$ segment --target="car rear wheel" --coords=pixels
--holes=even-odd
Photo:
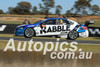
[[[73,30],[71,31],[70,31],[68,35],[68,39],[75,40],[77,37],[78,39],[78,32],[74,30]]]
[[[24,33],[24,36],[27,38],[32,38],[34,35],[35,34],[33,29],[31,28],[27,28]]]

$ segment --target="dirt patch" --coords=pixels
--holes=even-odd
[[[68,19],[71,19],[78,22],[84,22],[88,20],[92,20],[93,19],[95,21],[100,21],[100,16],[88,16],[84,17],[68,17]]]
[[[26,18],[15,17],[1,17],[1,19],[0,17],[1,21],[24,21],[25,19]],[[36,21],[43,20],[45,18],[27,18],[29,21]]]

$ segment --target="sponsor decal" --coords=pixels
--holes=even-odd
[[[42,33],[55,32],[66,31],[70,31],[69,27],[70,29],[70,26],[68,25],[64,26],[66,25],[58,26],[51,26],[53,27],[49,26],[47,30],[47,27],[43,25],[42,27],[43,27],[40,31],[41,35]]]
[[[2,25],[1,27],[0,25],[0,31],[4,31],[6,27],[6,25]]]
[[[99,34],[100,36],[100,29],[95,29],[89,28],[90,33],[93,34]]]

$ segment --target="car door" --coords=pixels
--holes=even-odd
[[[34,29],[38,32],[36,32],[36,36],[48,36],[59,35],[63,32],[69,31],[68,30],[69,25],[66,24],[68,24],[67,21],[60,19],[51,19],[49,20],[48,20],[44,22]]]
[[[57,29],[56,19],[50,19],[52,20],[48,20],[42,24],[42,28],[40,32],[41,34],[40,35],[50,36],[54,35],[58,35],[60,33],[57,33],[56,29],[57,31],[56,27]]]
[[[59,35],[60,33],[60,31],[57,31],[58,24],[56,24],[56,19],[49,19],[51,20],[47,20],[41,24],[37,27],[34,28],[36,32],[36,36],[46,36]]]

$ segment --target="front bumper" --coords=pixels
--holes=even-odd
[[[22,29],[18,30],[15,30],[15,36],[24,36],[24,30]]]

